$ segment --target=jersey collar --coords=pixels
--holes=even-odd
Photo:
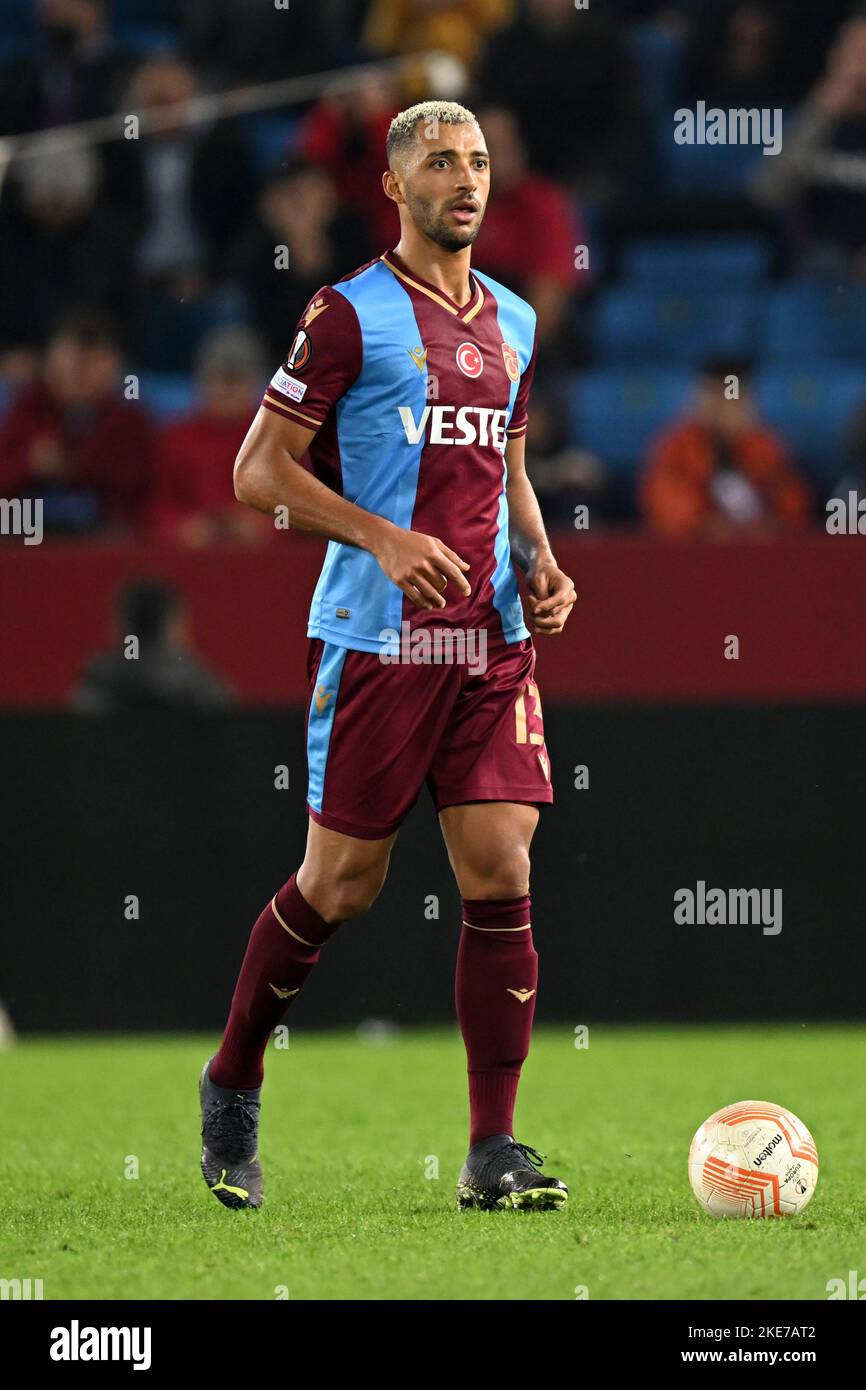
[[[470,281],[474,291],[469,301],[463,306],[458,306],[450,296],[427,281],[422,279],[409,270],[402,258],[393,249],[383,253],[380,259],[396,277],[405,283],[408,287],[426,295],[444,308],[451,314],[466,323],[475,317],[484,303],[484,293],[480,282],[470,270]]]

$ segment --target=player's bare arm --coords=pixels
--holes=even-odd
[[[509,512],[511,552],[526,575],[529,602],[534,630],[539,634],[554,635],[562,631],[577,597],[573,582],[558,566],[549,543],[537,499],[525,468],[525,435],[509,439],[506,447],[507,481],[506,490]]]
[[[462,595],[471,593],[465,574],[470,566],[439,538],[405,529],[346,500],[315,477],[299,463],[316,432],[260,409],[241,447],[234,466],[235,494],[242,503],[272,515],[281,505],[287,509],[290,528],[310,532],[364,549],[374,555],[383,571],[417,607],[430,610],[446,607],[444,593],[450,581]]]

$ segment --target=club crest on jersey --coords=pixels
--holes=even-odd
[[[501,346],[505,366],[508,377],[513,382],[518,382],[520,376],[518,355],[517,351],[514,347],[503,342]]]
[[[286,360],[285,369],[295,372],[300,372],[307,366],[312,354],[312,348],[309,336],[303,328],[297,333]]]
[[[462,342],[456,350],[456,360],[459,370],[468,377],[473,379],[479,377],[483,370],[483,358],[481,352],[475,344],[468,342]]]

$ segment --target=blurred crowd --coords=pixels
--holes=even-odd
[[[800,0],[612,0],[579,10],[572,0],[331,0],[285,7],[258,0],[0,0],[0,137],[149,109],[153,117],[145,135],[12,159],[0,192],[0,495],[44,498],[46,532],[67,535],[150,533],[194,546],[225,538],[268,545],[275,528],[234,502],[230,467],[267,380],[285,355],[297,318],[313,292],[397,242],[398,217],[380,187],[386,129],[398,109],[427,95],[457,96],[477,113],[491,153],[494,193],[472,257],[479,268],[523,294],[537,310],[540,351],[527,440],[528,465],[551,526],[573,527],[586,507],[591,527],[639,523],[667,536],[786,531],[817,524],[835,488],[866,482],[866,12],[861,3]],[[719,107],[781,108],[786,120],[782,152],[675,145],[672,112],[700,101]],[[367,70],[350,96],[332,89],[257,115],[189,122],[198,95],[402,58],[403,68]],[[447,92],[433,91],[422,53],[447,53]],[[688,277],[689,250],[701,252]]]

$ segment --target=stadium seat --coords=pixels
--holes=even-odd
[[[151,53],[177,49],[183,40],[177,20],[176,7],[172,0],[113,0],[110,10],[112,34],[120,48],[133,55],[145,57]]]
[[[153,54],[180,53],[182,48],[182,36],[179,30],[167,26],[153,25],[114,26],[114,35],[121,50],[135,57],[146,58]]]
[[[854,412],[866,395],[866,363],[863,368],[824,363],[795,368],[778,366],[768,367],[758,373],[755,384],[758,403],[763,419],[784,437],[796,461],[813,475],[816,481],[832,485],[847,467],[847,431]]]
[[[241,128],[259,176],[266,175],[282,161],[291,156],[300,122],[300,116],[283,114],[255,114],[241,118]]]
[[[732,289],[713,292],[665,292],[638,286],[616,286],[604,294],[596,308],[594,343],[599,362],[611,364],[646,361],[695,365],[713,354],[747,354],[753,346],[757,297],[753,292]]]
[[[683,40],[681,34],[672,28],[650,22],[630,25],[627,31],[628,43],[633,61],[637,69],[643,108],[655,118],[674,108],[683,50]]]
[[[196,385],[192,378],[182,374],[150,372],[144,372],[139,377],[140,404],[161,421],[172,420],[192,409],[197,397]]]
[[[36,23],[35,8],[33,4],[23,5],[20,0],[0,0],[0,67],[7,65],[37,53],[43,44],[43,40]]]
[[[758,164],[766,158],[759,145],[747,144],[715,145],[678,145],[674,139],[673,110],[661,115],[657,131],[658,147],[661,159],[663,184],[667,191],[677,196],[692,198],[698,195],[705,197],[727,197],[743,192]]]
[[[743,290],[756,287],[767,277],[772,254],[768,245],[760,236],[708,236],[635,240],[625,247],[622,256],[622,275],[627,282],[661,290],[692,290],[716,291]]]
[[[866,356],[866,287],[849,283],[829,285],[811,282],[782,286],[772,292],[767,303],[762,338],[763,356],[781,362],[810,363],[828,358],[862,362]]]
[[[572,378],[569,400],[570,441],[597,454],[614,473],[633,475],[643,463],[649,443],[658,431],[681,412],[688,398],[693,375],[685,370],[660,370],[655,368],[628,370],[594,369],[577,374]]]
[[[228,287],[206,298],[182,303],[169,298],[153,297],[142,302],[136,321],[136,350],[145,368],[152,371],[183,372],[190,369],[196,349],[202,338],[211,330],[230,325],[247,322],[249,318],[248,307],[242,292]]]
[[[132,27],[171,26],[175,19],[173,0],[113,0],[110,9],[113,27],[122,26]]]

